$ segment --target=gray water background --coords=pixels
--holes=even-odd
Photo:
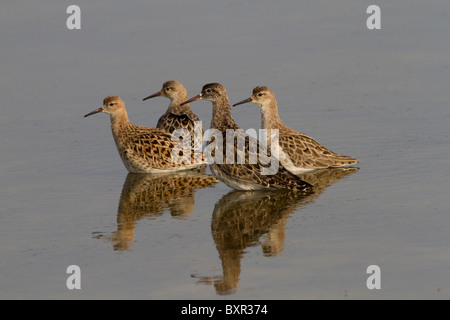
[[[2,2],[0,13],[0,299],[422,299],[450,299],[450,169],[450,108],[450,3],[446,1],[297,1],[174,1],[35,1]],[[198,94],[205,83],[219,82],[226,87],[232,104],[249,97],[255,85],[269,85],[277,96],[281,116],[287,125],[310,135],[334,151],[359,158],[358,171],[328,186],[320,195],[285,216],[283,249],[276,255],[265,255],[263,248],[267,232],[241,249],[240,270],[235,289],[223,293],[212,283],[221,277],[224,267],[213,232],[213,214],[217,205],[231,190],[222,183],[196,190],[191,214],[173,216],[169,210],[137,220],[133,241],[126,250],[117,250],[108,236],[118,229],[118,204],[127,173],[116,152],[106,114],[83,119],[83,115],[100,106],[104,97],[116,94],[124,99],[131,121],[153,127],[169,103],[162,97],[143,102],[142,98],[159,90],[164,81],[173,79],[183,83],[191,96]],[[251,104],[232,109],[234,118],[242,128],[260,128],[260,116],[257,106]],[[81,267],[81,290],[66,289],[66,267],[75,264]],[[67,7],[73,3],[81,7],[81,30],[66,29]],[[381,7],[381,30],[368,30],[366,8],[373,3]],[[369,290],[366,285],[368,265],[378,265],[381,270],[381,290]],[[192,104],[192,108],[208,128],[211,116],[211,103],[202,101]]]

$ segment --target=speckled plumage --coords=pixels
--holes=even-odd
[[[359,161],[352,157],[338,154],[323,146],[310,136],[294,130],[285,125],[279,116],[277,103],[274,93],[270,88],[264,86],[254,88],[252,97],[237,103],[233,106],[250,102],[258,104],[260,108],[262,119],[262,129],[279,129],[279,159],[287,169],[295,173],[300,173],[304,171],[333,167],[341,167],[355,164]]]
[[[260,156],[262,148],[261,144],[257,157],[257,163],[250,163],[250,154],[256,152],[248,146],[257,144],[256,139],[244,133],[234,121],[231,115],[231,108],[225,88],[221,85],[217,83],[212,83],[204,86],[200,94],[185,102],[186,103],[202,99],[211,101],[213,105],[213,114],[211,122],[211,128],[219,130],[222,134],[224,156],[222,165],[216,162],[212,163],[210,167],[212,172],[218,179],[234,189],[239,190],[285,189],[295,190],[307,192],[311,190],[312,186],[308,183],[302,180],[287,170],[280,164],[276,173],[272,175],[266,175],[261,173],[262,167],[270,167],[270,164],[266,165],[261,162]],[[226,129],[234,129],[237,137],[239,138],[235,140],[234,149],[234,157],[236,157],[237,149],[237,141],[241,138],[246,141],[244,150],[245,154],[245,164],[231,163],[226,163]]]
[[[86,117],[96,113],[102,112],[110,114],[111,126],[112,132],[117,149],[122,160],[127,170],[132,173],[146,173],[174,171],[191,169],[200,166],[204,164],[202,153],[193,151],[186,157],[190,159],[188,164],[182,163],[183,157],[172,157],[172,152],[176,146],[175,152],[182,151],[182,145],[177,141],[172,141],[172,135],[162,129],[146,127],[134,124],[129,121],[123,100],[116,96],[111,96],[104,99],[102,107],[84,116]]]

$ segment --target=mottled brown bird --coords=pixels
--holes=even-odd
[[[103,100],[103,106],[85,115],[85,117],[102,112],[110,115],[112,133],[120,156],[127,170],[132,173],[142,173],[165,172],[191,169],[200,166],[204,164],[203,157],[201,152],[195,152],[189,148],[184,148],[182,142],[172,140],[172,135],[161,129],[145,127],[134,124],[129,121],[123,100],[116,96],[109,96]],[[182,151],[189,149],[189,154]]]
[[[197,149],[201,148],[201,140],[204,132],[202,127],[200,118],[192,111],[189,104],[179,105],[188,99],[188,93],[184,86],[178,81],[171,80],[164,83],[161,90],[143,99],[143,101],[160,96],[170,99],[170,103],[166,111],[159,119],[156,127],[171,133],[178,129],[186,129],[191,136],[193,148]],[[197,136],[199,139],[196,144],[194,140]],[[197,122],[197,128],[195,125]]]
[[[278,152],[280,162],[290,171],[297,174],[305,171],[333,167],[341,167],[355,164],[359,161],[352,157],[338,154],[323,146],[310,136],[294,130],[285,125],[279,116],[277,103],[275,95],[271,89],[265,86],[254,88],[252,96],[233,105],[234,106],[246,103],[254,103],[258,105],[261,111],[262,125],[262,129],[277,129],[279,136],[279,147]]]

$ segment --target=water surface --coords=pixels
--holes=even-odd
[[[450,33],[448,0],[381,2],[381,30],[366,29],[366,8],[375,2],[319,0],[309,4],[296,1],[230,1],[212,4],[208,1],[96,1],[77,1],[81,9],[81,30],[66,29],[67,3],[47,0],[36,3],[29,1],[4,3],[0,12],[0,94],[1,98],[0,139],[0,299],[424,299],[450,299],[449,215],[450,157],[449,121]],[[220,82],[226,87],[232,104],[249,97],[254,86],[267,85],[276,93],[281,117],[287,125],[312,136],[334,151],[361,159],[356,172],[328,171],[310,178],[322,185],[315,194],[305,198],[288,193],[276,194],[234,192],[222,183],[208,183],[209,170],[188,177],[189,185],[179,185],[186,177],[138,177],[127,174],[114,147],[107,115],[100,114],[86,119],[81,116],[99,106],[106,95],[122,96],[132,122],[153,127],[169,102],[159,97],[145,102],[141,99],[159,90],[164,81],[174,79],[183,83],[191,96],[198,94],[205,83]],[[247,104],[232,109],[236,122],[244,129],[260,127],[260,116],[257,105]],[[66,267],[75,264],[81,267],[81,290],[66,289]],[[381,270],[381,290],[367,290],[367,266],[378,265]],[[190,104],[207,128],[211,118],[211,103],[202,101]],[[164,189],[172,184],[180,187]]]

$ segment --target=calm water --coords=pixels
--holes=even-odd
[[[66,2],[45,0],[2,3],[0,13],[0,88],[1,106],[0,129],[0,299],[429,299],[450,299],[450,169],[450,89],[450,3],[446,1],[349,1],[244,1],[238,0],[212,4],[208,1],[113,1],[76,1],[81,9],[81,30],[66,29]],[[305,198],[289,193],[236,193],[221,183],[209,183],[208,171],[184,176],[128,176],[118,156],[110,133],[108,116],[101,114],[86,119],[81,116],[99,106],[106,95],[119,95],[124,99],[132,122],[153,127],[169,102],[159,97],[142,103],[142,98],[159,90],[163,82],[172,78],[182,82],[193,97],[206,82],[221,82],[227,89],[232,103],[246,99],[255,85],[269,85],[277,96],[281,116],[289,126],[312,136],[334,151],[360,158],[359,170],[330,170],[307,177],[319,186],[316,193]],[[248,104],[233,109],[233,116],[242,128],[260,128],[260,115],[256,105]],[[381,6],[381,30],[366,29],[366,8],[373,3]],[[74,264],[81,268],[81,290],[68,290],[66,268]],[[381,290],[368,290],[366,267],[377,264],[381,271]],[[211,116],[211,103],[200,101],[191,106],[207,127]]]

